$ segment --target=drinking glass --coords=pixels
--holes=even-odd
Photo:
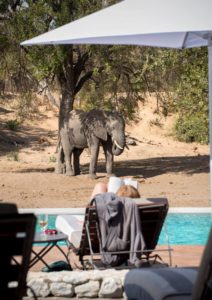
[[[42,214],[38,216],[38,222],[42,232],[42,235],[45,236],[45,231],[48,225],[48,215],[46,214]]]

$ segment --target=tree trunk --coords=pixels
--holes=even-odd
[[[69,158],[63,151],[63,146],[61,142],[61,138],[60,134],[63,127],[63,140],[67,140],[67,144],[69,140],[69,128],[68,130],[69,114],[72,109],[73,111],[74,99],[75,101],[75,96],[80,90],[86,81],[90,79],[92,75],[93,71],[87,71],[84,75],[86,61],[90,58],[86,51],[82,56],[80,52],[77,61],[75,57],[75,64],[73,58],[73,46],[69,46],[66,59],[61,70],[60,74],[58,75],[58,79],[60,83],[62,96],[60,104],[59,113],[58,136],[58,144],[57,146],[58,154],[56,172],[58,173],[62,173],[66,172],[66,174],[70,174],[72,168],[71,164],[68,169],[66,163],[66,171],[64,167],[65,166],[64,162],[70,161],[71,153]],[[67,48],[63,49],[67,51]]]
[[[60,103],[59,116],[59,131],[64,124],[68,123],[69,115],[70,112],[73,108],[74,98],[74,94],[71,90],[67,83],[62,86],[62,98]]]
[[[64,64],[64,73],[62,74],[61,75],[59,79],[61,86],[62,100],[61,98],[59,113],[59,131],[62,126],[63,126],[68,123],[69,114],[70,112],[73,108],[75,92],[74,78],[73,61],[73,48],[71,45],[70,48],[68,52],[67,58]]]

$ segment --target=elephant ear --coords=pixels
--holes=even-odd
[[[93,135],[102,140],[106,141],[107,139],[106,121],[104,113],[102,110],[94,109],[89,112],[88,112],[86,117],[84,121],[85,122],[85,126],[84,127],[87,132],[89,135]]]

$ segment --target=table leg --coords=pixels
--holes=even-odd
[[[42,249],[41,249],[38,253],[32,249],[32,254],[33,252],[34,256],[31,260],[29,266],[29,268],[30,268],[35,265],[38,261],[42,261],[44,265],[48,268],[49,268],[49,266],[43,258],[56,244],[54,243],[50,243],[52,244],[48,244]]]
[[[43,258],[52,248],[56,246],[58,250],[62,253],[66,260],[69,266],[71,267],[70,262],[69,264],[68,254],[66,254],[64,250],[56,243],[58,242],[53,242],[49,243],[42,249],[38,252],[32,249],[32,254],[33,252],[34,256],[30,261],[29,268],[30,268],[36,264],[37,262],[42,261],[42,262],[46,267],[50,269],[51,267],[49,265]]]
[[[55,245],[58,249],[64,256],[68,264],[70,265],[69,262],[68,256],[65,252],[60,246],[56,244],[57,245]]]

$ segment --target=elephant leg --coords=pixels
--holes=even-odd
[[[99,139],[95,137],[96,138],[93,138],[91,143],[90,144],[91,158],[89,170],[89,177],[93,179],[97,179],[96,172],[97,167],[97,163],[99,151]]]
[[[64,149],[65,159],[65,168],[66,170],[65,174],[69,176],[74,176],[75,174],[73,170],[71,162],[72,156],[72,150],[70,149]]]
[[[74,149],[73,154],[73,166],[75,175],[79,175],[80,173],[80,156],[84,149]]]
[[[112,150],[112,142],[109,138],[106,142],[102,142],[102,144],[105,156],[106,163],[106,167],[107,177],[111,177],[112,176],[116,174],[113,174],[113,162],[114,160]]]
[[[66,132],[62,132],[64,133],[61,136],[61,141],[63,149],[65,162],[65,167],[66,171],[65,174],[69,176],[73,176],[75,175],[73,170],[71,162],[73,149],[72,145],[70,145],[70,143],[68,135]]]
[[[61,143],[58,148],[57,159],[57,164],[55,169],[55,173],[60,174],[66,173],[65,172],[64,156],[64,154],[63,149]]]

